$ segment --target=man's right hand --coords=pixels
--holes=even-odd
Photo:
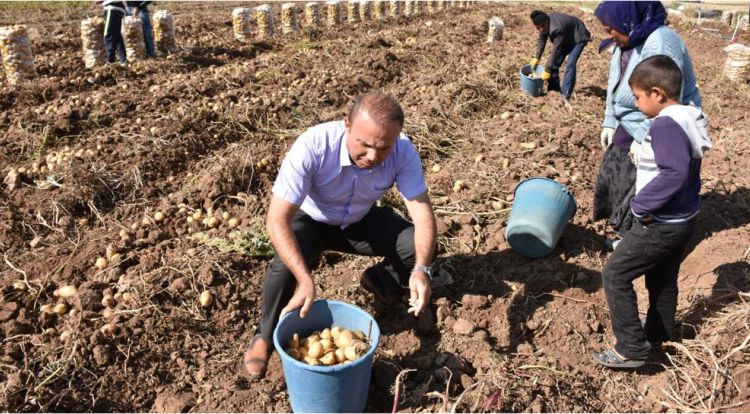
[[[531,59],[530,63],[529,63],[532,69],[535,69],[538,64],[539,60],[540,59],[534,58],[532,59]]]
[[[600,142],[603,149],[606,150],[612,143],[615,134],[615,130],[614,128],[604,127],[601,132],[600,137]]]
[[[305,317],[310,309],[315,299],[315,286],[312,278],[308,278],[300,283],[298,283],[294,294],[285,307],[281,311],[280,316],[282,316],[289,312],[301,307],[300,314],[301,319]]]

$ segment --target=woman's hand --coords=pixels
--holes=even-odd
[[[637,168],[639,163],[640,159],[641,150],[642,148],[641,144],[634,140],[631,145],[630,148],[629,155],[632,163],[633,163]]]
[[[601,132],[600,138],[600,142],[603,149],[606,150],[612,143],[614,136],[615,132],[615,128],[604,127]]]

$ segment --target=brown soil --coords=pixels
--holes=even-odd
[[[599,137],[609,57],[588,46],[580,59],[576,100],[568,111],[555,94],[533,99],[518,91],[518,67],[532,56],[535,40],[526,5],[479,4],[434,15],[364,23],[244,44],[232,40],[230,4],[168,4],[177,14],[179,52],[166,58],[86,70],[81,60],[78,19],[97,12],[97,8],[5,10],[0,21],[29,21],[38,78],[0,95],[0,170],[3,174],[65,152],[50,172],[21,174],[18,189],[0,186],[0,285],[1,291],[0,408],[7,411],[290,411],[278,355],[273,356],[267,378],[251,381],[238,373],[237,362],[258,323],[262,278],[268,260],[253,242],[263,241],[261,223],[278,164],[296,136],[308,126],[340,117],[354,95],[379,87],[397,96],[407,113],[406,131],[420,151],[433,198],[450,197],[438,207],[442,270],[451,274],[455,283],[436,290],[428,317],[406,317],[406,304],[382,310],[359,288],[358,276],[374,259],[328,253],[315,271],[320,296],[354,303],[377,315],[384,336],[375,361],[367,411],[391,411],[395,377],[406,368],[397,409],[414,411],[579,411],[750,410],[750,357],[741,342],[748,334],[747,292],[750,288],[750,208],[749,85],[733,85],[721,77],[728,28],[709,33],[688,22],[671,22],[690,47],[715,145],[704,163],[703,213],[682,270],[679,312],[683,342],[672,348],[672,354],[634,373],[603,370],[591,364],[589,354],[613,343],[599,275],[608,254],[604,249],[605,225],[591,221],[592,194],[600,156]],[[515,254],[502,237],[515,184],[526,177],[542,175],[568,184],[578,201],[578,211],[551,257],[531,261]],[[77,286],[78,295],[61,301],[73,310],[62,315],[42,313],[41,306],[58,302],[52,291],[68,283]],[[507,25],[503,42],[485,44],[486,19],[499,14]],[[211,229],[186,217],[210,208],[223,224]],[[121,255],[101,271],[93,265],[109,248]],[[600,38],[594,18],[575,7],[558,8],[581,17]],[[215,296],[214,306],[204,310],[196,298],[206,289]],[[223,213],[239,219],[240,238],[221,217]],[[114,315],[100,303],[105,294],[115,295]],[[451,188],[455,180],[464,179],[469,188],[457,194]],[[99,331],[109,321],[117,326],[114,337]],[[389,195],[384,202],[403,208],[396,195]],[[638,284],[639,301],[645,310],[645,288]],[[518,145],[533,142],[534,150]]]

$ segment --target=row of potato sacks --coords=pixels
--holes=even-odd
[[[739,25],[739,29],[745,31],[750,30],[750,15],[740,12],[727,11],[723,11],[721,17],[721,21],[725,24],[733,28]]]
[[[106,63],[106,54],[103,35],[104,31],[104,20],[98,16],[81,20],[81,34],[84,62],[87,69]],[[177,51],[174,16],[169,12],[162,10],[155,13],[152,18],[155,37],[155,43],[157,50],[167,53],[173,53]],[[126,51],[128,59],[142,59],[146,56],[142,28],[142,22],[140,18],[126,17],[123,24],[125,35]]]
[[[342,2],[334,0],[322,4],[318,2],[309,2],[304,5],[304,22],[299,21],[299,7],[297,3],[290,2],[281,4],[281,33],[290,33],[299,30],[301,26],[318,28],[322,25],[321,10],[325,10],[326,26],[333,27],[345,22],[356,23],[364,20],[377,19],[384,19],[390,16],[415,16],[427,10],[430,14],[453,7],[467,8],[470,3],[466,1],[438,1],[394,0],[356,1]],[[232,25],[235,39],[242,41],[247,41],[255,37],[263,39],[271,37],[277,32],[273,17],[273,9],[268,3],[260,6],[252,8],[243,7],[235,8],[232,13]],[[253,30],[257,25],[257,31]]]
[[[7,80],[10,85],[16,85],[24,79],[30,79],[36,76],[36,73],[28,30],[25,25],[0,27],[0,51],[5,69]],[[106,63],[106,54],[104,44],[104,20],[100,17],[94,17],[81,20],[81,35],[84,63],[86,68],[91,68]],[[166,11],[157,11],[153,17],[156,45],[157,49],[166,53],[174,53],[177,49],[174,18],[172,14]],[[124,22],[125,39],[128,59],[141,59],[145,57],[145,45],[143,40],[142,21],[138,18],[126,17]]]

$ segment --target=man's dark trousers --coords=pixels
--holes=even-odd
[[[120,62],[127,62],[124,40],[121,32],[122,30],[122,22],[125,14],[123,12],[116,10],[105,10],[105,25],[104,36],[107,55],[107,61],[110,63],[115,63],[117,53],[120,57]]]
[[[315,221],[301,210],[294,216],[291,224],[302,254],[309,269],[313,269],[324,250],[369,256],[381,256],[385,259],[378,265],[403,285],[407,284],[415,262],[414,225],[397,214],[389,207],[373,207],[363,219],[342,229],[336,225],[330,225]],[[262,297],[262,312],[260,330],[262,337],[271,345],[273,332],[278,321],[280,313],[292,297],[296,286],[296,278],[276,255],[268,267],[265,276]]]
[[[569,99],[572,95],[576,84],[577,61],[588,42],[582,42],[572,46],[567,49],[561,49],[555,60],[551,72],[551,77],[548,83],[547,91],[560,91],[564,98]],[[561,89],[559,77],[559,71],[567,56],[567,61],[564,74],[562,89]]]

